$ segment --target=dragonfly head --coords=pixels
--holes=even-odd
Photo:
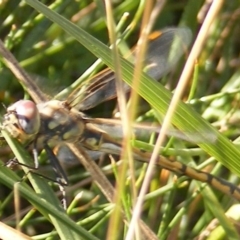
[[[3,128],[8,131],[11,135],[13,137],[17,139],[21,142],[24,143],[27,141],[39,131],[41,122],[40,121],[40,116],[37,108],[35,103],[29,100],[21,100],[8,107],[7,109],[7,113],[4,115]]]

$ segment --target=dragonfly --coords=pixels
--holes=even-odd
[[[85,94],[77,105],[75,99],[80,97],[74,95],[74,99],[69,99],[62,101],[56,99],[45,101],[45,99],[34,94],[38,91],[33,82],[12,58],[11,63],[7,64],[17,66],[19,72],[23,72],[21,81],[26,81],[28,88],[34,88],[32,97],[38,100],[37,104],[30,100],[21,100],[8,107],[2,125],[2,129],[8,131],[12,137],[16,138],[21,143],[28,146],[31,145],[33,148],[35,166],[38,167],[37,153],[37,149],[45,149],[52,164],[61,178],[60,184],[64,185],[68,184],[66,174],[59,163],[59,159],[53,152],[52,147],[60,143],[75,144],[82,147],[90,153],[100,153],[115,154],[119,155],[121,152],[121,139],[120,121],[112,119],[92,118],[86,115],[83,111],[90,109],[102,102],[116,97],[114,73],[109,69],[102,72],[93,78],[85,90]],[[150,42],[145,61],[147,68],[147,74],[156,79],[160,78],[171,70],[181,54],[180,52],[176,54],[174,60],[169,60],[169,53],[176,35],[184,40],[184,47],[190,43],[191,34],[188,29],[182,28],[171,28],[164,31],[157,37]],[[217,177],[206,172],[195,169],[180,162],[160,155],[155,163],[162,168],[169,170],[173,172],[208,184],[224,193],[232,196],[240,201],[240,188],[225,180]],[[148,163],[151,156],[151,152],[144,152],[133,147],[133,157],[137,160]],[[9,57],[1,45],[0,52],[6,60]],[[150,131],[158,132],[159,128],[150,128]],[[124,91],[129,91],[130,87],[125,84]],[[177,137],[182,137],[178,132]],[[172,131],[169,135],[173,135]]]

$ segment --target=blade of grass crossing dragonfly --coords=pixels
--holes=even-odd
[[[180,102],[173,119],[172,123],[183,132],[196,133],[201,133],[204,137],[204,132],[211,134],[217,140],[211,144],[209,142],[200,144],[201,148],[221,162],[224,165],[232,171],[236,173],[240,176],[240,164],[239,159],[240,151],[215,129],[188,106]],[[44,15],[57,24],[74,37],[94,54],[103,60],[110,68],[115,69],[112,63],[111,52],[109,48],[75,25],[55,12],[52,11],[42,4],[31,0],[26,0],[26,2],[37,10],[43,13]],[[170,102],[172,94],[165,89],[165,88],[153,81],[147,75],[143,74],[141,76],[141,83],[138,89],[134,89],[144,98],[157,110],[161,113],[165,114]],[[133,65],[121,58],[122,72],[123,79],[131,86],[132,81]]]

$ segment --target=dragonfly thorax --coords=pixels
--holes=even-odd
[[[85,126],[82,114],[76,110],[74,108],[70,109],[65,106],[64,102],[56,100],[52,100],[47,102],[43,103],[37,105],[41,120],[41,127],[39,136],[44,136],[48,140],[59,141],[59,142],[63,141],[72,143],[80,140],[83,132],[84,132]]]

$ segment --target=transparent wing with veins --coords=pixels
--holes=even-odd
[[[19,138],[20,141],[29,135],[30,139],[34,139],[33,141],[37,143],[43,141],[43,146],[52,154],[51,146],[60,142],[73,143],[92,151],[101,151],[112,154],[118,154],[121,150],[121,145],[118,140],[111,137],[111,132],[115,131],[110,125],[110,129],[106,130],[107,121],[96,119],[92,119],[86,116],[75,108],[71,101],[67,101],[63,102],[55,100],[44,102],[44,97],[40,92],[40,96],[31,96],[38,102],[42,102],[41,104],[37,104],[36,107],[41,120],[41,125],[38,131],[34,128],[38,125],[27,114],[23,113],[21,115],[26,118],[26,121],[33,121],[32,126],[34,126],[29,128],[25,126],[25,121],[21,121],[19,117],[19,104],[14,106],[18,106],[12,112],[11,107],[5,116],[3,125],[6,130],[14,132]],[[159,156],[156,162],[156,164],[171,171],[188,176],[188,177],[207,183],[225,193],[233,196],[240,201],[240,189],[232,184],[224,180],[205,172],[203,172],[187,166],[175,160],[168,159],[162,156]],[[13,69],[13,71],[20,79],[25,86],[31,86],[31,91],[33,86],[32,80],[28,78],[24,72],[14,59],[14,63],[10,62],[9,67],[15,65],[18,69],[17,73]],[[136,159],[144,162],[148,162],[151,156],[151,153],[146,153],[137,149],[133,149],[133,155]],[[162,62],[157,60],[152,63],[148,66],[156,65],[156,70],[147,72],[152,76],[156,73],[160,75],[168,72],[168,70],[158,69],[158,65]],[[167,52],[166,66],[169,66],[169,61],[175,52],[173,50]],[[54,158],[54,169],[61,171],[61,167],[58,162],[57,158]],[[150,57],[153,56],[157,59],[161,59],[162,53],[158,53],[154,52]],[[109,95],[106,93],[103,98],[97,98],[98,102],[109,99]],[[175,49],[174,46],[175,41],[170,41],[170,49]],[[110,98],[116,95],[112,93],[112,88],[109,88],[110,92]],[[171,29],[171,31],[179,33],[179,29]],[[6,59],[8,58],[1,49],[0,51]],[[21,131],[25,133],[24,138],[21,138]],[[94,89],[97,94],[99,89]],[[30,114],[34,110],[29,109]],[[14,124],[12,124],[11,120],[15,120]],[[95,172],[86,166],[90,171]],[[110,79],[107,83],[114,80]],[[91,92],[92,87],[88,89]],[[35,134],[36,139],[33,138]],[[167,34],[166,36],[171,36]]]
[[[145,68],[144,71],[151,77],[156,80],[158,80],[162,77],[168,73],[173,69],[180,58],[186,52],[191,40],[191,31],[187,28],[170,28],[165,30],[156,32],[150,36],[150,39],[146,55],[144,61]],[[115,78],[114,72],[109,69],[106,69],[95,76],[90,80],[88,85],[84,89],[84,93],[78,94],[80,92],[77,88],[73,93],[68,99],[69,105],[78,109],[81,111],[84,111],[94,107],[99,104],[105,101],[116,97],[116,93]],[[138,49],[134,49],[132,55],[127,58],[128,59],[134,60],[137,50]],[[124,84],[124,88],[127,93],[131,88],[126,84]]]
[[[165,30],[156,32],[151,35],[146,55],[144,60],[145,70],[148,75],[154,79],[158,80],[171,71],[184,53],[186,53],[191,40],[191,31],[187,28],[169,28]],[[116,97],[115,75],[114,72],[109,69],[105,69],[90,80],[88,85],[83,88],[84,93],[78,89],[74,90],[66,102],[69,107],[73,107],[83,111],[90,109],[103,102],[112,99]],[[111,135],[118,134],[118,139],[122,138],[121,121],[106,119],[94,119],[88,118],[88,120],[91,124],[95,124],[99,131],[109,132]],[[215,136],[208,136],[209,134],[205,133],[197,135],[196,133],[188,133],[192,137],[188,137],[179,131],[173,128],[168,131],[167,135],[176,137],[185,140],[198,143],[208,141],[216,141]],[[161,127],[151,127],[143,124],[141,125],[135,125],[135,134],[144,129],[149,132],[159,132]],[[130,88],[125,82],[124,87],[125,92],[129,92]],[[135,49],[129,58],[134,59],[137,49]]]

